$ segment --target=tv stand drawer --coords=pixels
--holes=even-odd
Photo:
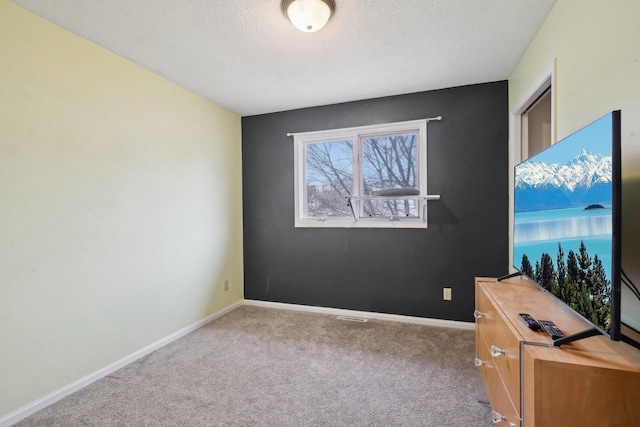
[[[499,307],[483,287],[477,285],[476,292],[476,329],[477,341],[476,348],[479,367],[485,383],[492,384],[486,386],[488,394],[493,410],[507,417],[504,425],[519,425],[520,409],[520,339],[510,328]],[[508,406],[504,401],[509,402]]]
[[[491,417],[497,425],[512,426],[520,426],[519,409],[519,400],[516,405],[512,400],[494,362],[493,358],[490,353],[490,348],[482,343],[479,348],[476,360],[477,365],[484,384],[486,385],[486,389],[493,412]]]

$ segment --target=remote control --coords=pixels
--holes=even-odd
[[[539,320],[538,322],[545,330],[551,337],[554,340],[564,337],[564,333],[551,321],[543,320]]]
[[[531,330],[537,331],[541,329],[541,327],[539,323],[532,317],[528,314],[524,313],[520,313],[519,315],[521,318],[527,325]]]

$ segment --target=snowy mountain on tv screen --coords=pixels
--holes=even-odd
[[[610,205],[612,198],[612,157],[594,154],[582,149],[572,160],[565,164],[528,161],[516,166],[515,187],[515,212],[522,212],[553,209],[559,209],[586,206],[593,204]]]

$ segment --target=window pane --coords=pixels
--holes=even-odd
[[[418,136],[416,132],[363,138],[362,143],[363,181],[364,195],[372,195],[375,190],[394,188],[417,188],[417,170],[418,166],[417,149]],[[363,216],[408,216],[413,217],[418,216],[418,202],[414,200],[398,200],[366,201],[363,205]]]
[[[351,211],[347,204],[345,197],[352,194],[353,184],[353,141],[349,140],[308,144],[306,148],[306,217],[344,217],[351,216]]]

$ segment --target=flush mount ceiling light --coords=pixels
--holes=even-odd
[[[304,32],[314,32],[322,29],[335,11],[335,4],[334,0],[282,0],[282,10],[284,14],[292,23],[295,27]]]

